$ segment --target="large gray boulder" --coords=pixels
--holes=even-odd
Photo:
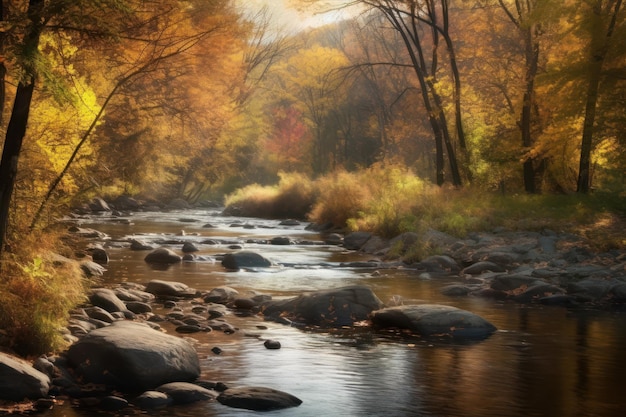
[[[126,321],[119,321],[107,326],[90,332],[68,349],[68,362],[85,383],[107,384],[133,392],[151,389],[165,383],[181,381],[188,382],[196,379],[200,374],[199,360],[196,352],[190,344],[181,338],[165,334],[155,330],[145,324]]]
[[[292,299],[268,302],[265,307],[263,313],[266,317],[275,319],[286,317],[290,320],[306,324],[331,327],[351,326],[356,322],[368,319],[371,312],[383,308],[383,303],[368,287],[360,285],[350,286],[304,294]]]
[[[299,406],[303,401],[298,398],[285,392],[265,387],[240,387],[238,388],[230,388],[220,394],[217,399],[221,404],[235,408],[247,409],[257,411],[269,411],[295,407]]]
[[[31,364],[16,357],[0,352],[0,400],[21,401],[25,399],[38,399],[46,396],[50,387],[50,380],[47,375],[35,369]]]
[[[93,305],[101,308],[105,310],[110,313],[117,312],[122,312],[127,310],[125,303],[119,298],[113,290],[105,288],[98,288],[93,290],[91,295],[89,296],[89,300]]]
[[[460,338],[485,338],[497,330],[495,326],[476,314],[451,306],[432,304],[424,304],[422,305],[405,305],[386,308],[372,313],[372,323],[379,328],[396,328],[407,329],[424,336],[450,336]]]
[[[236,270],[248,268],[264,268],[272,266],[272,262],[257,253],[248,251],[242,251],[238,252],[225,254],[222,261],[222,266],[230,270]]]

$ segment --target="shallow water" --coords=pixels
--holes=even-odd
[[[484,317],[498,327],[499,331],[484,341],[462,343],[405,338],[363,330],[314,333],[264,321],[257,317],[227,316],[228,321],[242,330],[232,335],[215,332],[189,335],[201,358],[203,379],[222,381],[231,386],[259,385],[286,391],[304,400],[300,407],[262,414],[276,416],[417,416],[484,417],[497,416],[606,417],[621,416],[626,409],[626,376],[626,314],[601,311],[571,311],[558,307],[526,306],[472,298],[449,298],[440,294],[439,289],[454,279],[421,279],[408,270],[384,270],[378,275],[369,270],[320,267],[321,264],[368,259],[327,245],[281,246],[247,243],[243,246],[279,263],[298,264],[298,268],[277,267],[259,272],[226,272],[218,262],[181,263],[164,270],[153,269],[142,260],[145,254],[116,246],[115,242],[130,235],[147,239],[177,239],[198,242],[208,238],[239,240],[284,236],[317,241],[320,236],[304,230],[304,226],[284,227],[274,221],[221,217],[217,211],[187,211],[168,213],[140,213],[131,217],[132,224],[123,224],[107,218],[91,219],[83,224],[111,235],[110,260],[104,282],[112,284],[124,281],[144,283],[152,279],[181,281],[201,291],[228,284],[242,293],[253,291],[279,297],[295,296],[302,292],[359,283],[369,285],[383,302],[398,294],[410,303],[442,303],[469,310]],[[147,413],[151,415],[170,415],[196,417],[255,415],[259,413],[235,409],[209,402]],[[44,414],[53,417],[103,415],[88,410],[62,406]],[[201,245],[200,255],[210,256],[231,251],[224,245]],[[265,339],[280,340],[281,350],[268,350],[262,345]],[[237,221],[255,225],[254,230],[230,226]],[[210,351],[215,345],[224,350],[219,356]],[[176,243],[170,246],[177,251],[183,245]],[[164,328],[175,335],[174,330],[165,323]],[[216,228],[203,228],[209,222]]]

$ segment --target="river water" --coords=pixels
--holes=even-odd
[[[494,416],[607,417],[622,416],[626,410],[626,313],[588,310],[570,310],[560,307],[519,305],[469,297],[451,298],[439,294],[440,287],[454,282],[453,278],[431,280],[421,278],[410,270],[384,270],[374,274],[371,270],[327,267],[323,264],[368,259],[362,255],[344,252],[342,248],[324,245],[298,245],[284,246],[244,243],[245,249],[255,251],[278,263],[300,265],[255,272],[226,272],[218,262],[186,262],[164,269],[154,269],[142,261],[147,252],[135,252],[114,243],[132,236],[150,241],[160,239],[199,242],[211,238],[227,241],[251,241],[279,236],[315,241],[321,240],[317,234],[305,230],[305,225],[290,227],[280,226],[278,221],[224,217],[217,211],[203,210],[162,213],[138,213],[129,218],[130,224],[106,218],[91,219],[82,224],[109,234],[111,239],[108,250],[111,259],[103,283],[114,284],[123,281],[145,283],[151,279],[179,281],[199,290],[209,290],[217,286],[228,285],[245,294],[250,291],[269,294],[276,298],[296,296],[303,292],[356,284],[368,285],[384,302],[399,294],[408,303],[441,303],[469,310],[491,321],[500,330],[484,341],[464,343],[403,338],[363,330],[323,332],[309,332],[252,317],[227,316],[227,321],[241,330],[229,336],[216,331],[185,336],[196,346],[201,362],[203,379],[225,382],[228,386],[264,386],[289,392],[304,401],[300,407],[262,414],[270,416],[394,416],[489,417]],[[225,407],[216,402],[204,402],[147,414],[197,417],[255,415],[259,413]],[[45,414],[54,417],[104,415],[65,405]],[[201,245],[199,255],[210,256],[230,251],[226,245]],[[277,339],[282,345],[281,350],[268,350],[262,345],[265,339]],[[171,248],[180,252],[181,243],[172,243]],[[210,350],[217,346],[223,350],[218,356]],[[174,329],[164,323],[164,329],[175,335]],[[237,221],[247,227],[232,227]],[[208,223],[216,227],[202,227]]]

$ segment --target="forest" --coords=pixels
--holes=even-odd
[[[317,180],[324,188],[384,179],[388,192],[371,198],[389,203],[385,210],[394,212],[399,196],[415,198],[405,187],[440,189],[447,196],[470,189],[473,195],[611,195],[623,201],[626,167],[626,12],[621,0],[413,0],[290,1],[292,8],[317,12],[350,9],[349,17],[292,31],[278,25],[269,7],[248,8],[245,1],[213,0],[13,0],[0,2],[0,127],[3,146],[0,167],[0,254],[6,262],[27,239],[41,243],[59,216],[97,196],[113,199],[121,194],[158,203],[179,197],[193,204],[223,198],[251,186],[271,186],[286,178],[300,187]],[[48,277],[31,262],[24,272]],[[327,220],[330,215],[318,206],[314,220]],[[368,218],[352,219],[352,226],[367,228]],[[351,220],[346,213],[339,221]]]

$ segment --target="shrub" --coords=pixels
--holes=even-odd
[[[338,171],[316,180],[317,193],[318,197],[309,216],[310,220],[317,223],[331,223],[337,227],[345,227],[348,223],[350,219],[355,219],[366,209],[367,205],[371,200],[370,190],[368,186],[358,174],[354,174],[343,171]]]
[[[297,173],[279,173],[279,174],[280,179],[278,185],[272,186],[264,186],[253,184],[238,190],[226,197],[225,202],[227,210],[237,207],[237,213],[243,216],[269,218],[288,218],[305,219],[315,199],[315,189],[313,183],[306,175]]]
[[[70,310],[84,300],[84,278],[78,265],[74,262],[58,262],[59,257],[52,248],[59,249],[60,241],[58,236],[53,237],[33,237],[23,240],[13,253],[4,253],[4,257],[0,270],[0,328],[3,332],[7,346],[21,355],[34,355],[61,349],[65,344],[60,329],[67,325]]]

